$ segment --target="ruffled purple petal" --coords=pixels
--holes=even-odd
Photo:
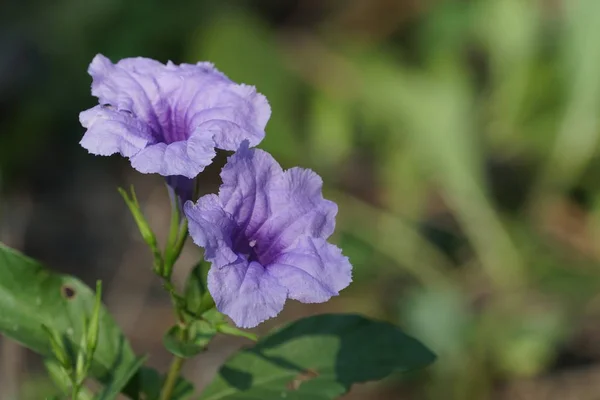
[[[352,267],[347,257],[343,256],[340,249],[321,238],[315,238],[308,236],[303,236],[296,242],[294,247],[289,251],[278,256],[274,262],[267,267],[270,275],[277,278],[278,282],[288,290],[288,297],[306,303],[318,303],[327,301],[333,296],[338,295],[339,291],[347,287],[352,280]]]
[[[229,316],[237,326],[244,328],[253,328],[265,320],[273,317],[280,313],[285,303],[287,295],[287,290],[279,284],[277,279],[269,274],[259,263],[240,260],[239,262],[222,268],[212,267],[208,274],[208,288],[213,297],[218,310]]]
[[[193,115],[190,124],[204,131],[211,132],[214,136],[216,147],[220,149],[236,151],[244,140],[248,140],[251,147],[257,145],[264,139],[265,133],[264,129],[271,114],[271,110],[266,98],[257,92],[253,86],[232,84],[214,85],[206,90],[206,94],[202,100],[206,103],[198,107],[199,111]]]
[[[198,135],[190,138],[189,140],[176,142],[170,144],[158,143],[149,146],[143,149],[138,153],[131,157],[131,163],[133,168],[143,173],[157,173],[164,176],[179,175],[189,178],[194,178],[209,165],[216,154],[212,140]]]
[[[101,106],[97,106],[80,113],[80,122],[87,130],[79,144],[92,154],[105,156],[119,153],[126,157],[131,157],[153,142],[153,137],[147,126],[126,113],[106,109]]]
[[[223,182],[219,191],[219,197],[225,211],[231,214],[242,232],[246,233],[248,239],[259,229],[272,214],[270,202],[272,193],[276,192],[282,184],[283,171],[277,162],[273,159],[271,155],[261,150],[250,149],[246,140],[234,155],[230,156],[227,163],[222,170],[221,177]]]
[[[220,267],[228,265],[236,261],[239,257],[232,249],[232,236],[236,228],[235,223],[227,212],[224,211],[219,199],[216,195],[212,194],[201,197],[196,204],[190,201],[185,203],[184,208],[184,212],[188,220],[189,232],[194,242],[199,246],[205,249],[204,258],[213,263],[216,267]]]
[[[108,58],[99,54],[92,61],[87,71],[92,77],[92,95],[98,98],[101,105],[105,105],[117,110],[125,110],[130,113],[142,123],[146,125],[146,129],[152,133],[156,140],[160,140],[162,129],[157,116],[167,111],[168,103],[162,99],[161,92],[158,82],[159,62],[143,58],[130,59],[129,64],[135,63],[144,69],[146,73],[139,73],[128,70],[112,63]],[[148,64],[152,64],[155,68],[149,68]]]
[[[299,236],[304,235],[326,239],[332,234],[335,228],[335,217],[338,211],[337,206],[334,202],[324,199],[322,193],[322,179],[312,170],[295,167],[285,171],[284,176],[284,189],[272,195],[273,219],[273,226],[269,228],[278,230],[278,235],[271,240],[279,241],[279,247],[284,248],[294,243]]]

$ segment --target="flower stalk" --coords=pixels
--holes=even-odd
[[[171,398],[184,363],[184,358],[178,356],[174,356],[172,361],[167,375],[160,395],[160,400],[170,400]]]

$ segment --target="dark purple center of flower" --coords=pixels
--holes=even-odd
[[[236,238],[233,242],[233,248],[234,252],[245,259],[249,262],[257,262],[263,266],[266,266],[272,263],[274,250],[270,240],[259,233],[261,232],[254,232],[249,235],[243,232],[239,232]]]
[[[263,261],[267,261],[262,259],[261,258],[257,246],[258,243],[256,239],[249,240],[244,237],[238,241],[235,251],[242,256],[250,262],[254,261],[259,263],[264,266]]]
[[[169,144],[187,140],[190,135],[185,116],[182,118],[179,114],[176,109],[169,107],[167,115],[160,116],[155,113],[151,113],[148,117],[150,120],[144,120],[147,118],[140,118],[150,129],[152,131],[152,135],[156,140],[158,142]],[[103,109],[121,113],[126,115],[131,118],[137,119],[138,117],[133,111],[128,109],[115,107],[113,104],[107,103],[100,105]]]
[[[169,106],[168,113],[165,118],[159,119],[160,124],[162,141],[168,144],[180,141],[184,141],[188,139],[190,135],[186,122],[186,118],[185,117],[187,113],[182,113],[185,115],[179,115],[178,109]]]

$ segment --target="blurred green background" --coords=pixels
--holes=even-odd
[[[97,52],[116,60],[133,55],[177,62],[208,60],[236,81],[255,85],[270,101],[273,113],[262,145],[286,167],[298,165],[314,169],[324,178],[326,196],[339,203],[338,228],[334,238],[354,264],[354,284],[329,304],[308,306],[290,302],[281,317],[259,328],[259,333],[287,320],[324,311],[358,312],[393,321],[434,350],[440,358],[428,371],[354,388],[347,399],[600,399],[600,125],[600,1],[596,0],[315,0],[209,1],[3,0],[0,13],[0,239],[59,270],[75,274],[89,283],[102,278],[107,288],[105,300],[139,352],[152,352],[150,363],[164,370],[168,359],[160,338],[171,322],[168,300],[150,273],[150,259],[115,188],[134,182],[153,225],[164,239],[168,221],[168,202],[160,177],[137,174],[122,157],[92,157],[77,144],[83,132],[77,113],[95,104],[86,67]],[[4,339],[0,351],[0,399],[37,399],[51,391],[35,357]],[[240,343],[221,338],[201,360],[186,365],[185,376],[201,385]],[[203,191],[215,191],[224,155],[207,171]],[[180,263],[178,279],[183,280],[198,251],[190,245]]]

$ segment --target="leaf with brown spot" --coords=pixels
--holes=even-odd
[[[95,293],[78,279],[51,271],[39,263],[0,243],[0,311],[0,333],[16,341],[30,349],[45,356],[52,356],[47,334],[42,327],[44,325],[59,333],[73,349],[77,349],[81,341],[84,317],[91,315],[95,300]],[[90,375],[102,383],[114,385],[132,374],[132,368],[136,367],[138,360],[127,340],[106,309],[102,308],[100,314],[98,343],[92,362]]]
[[[74,298],[76,294],[76,292],[74,288],[68,285],[63,285],[61,288],[61,292],[64,298],[70,300]]]

